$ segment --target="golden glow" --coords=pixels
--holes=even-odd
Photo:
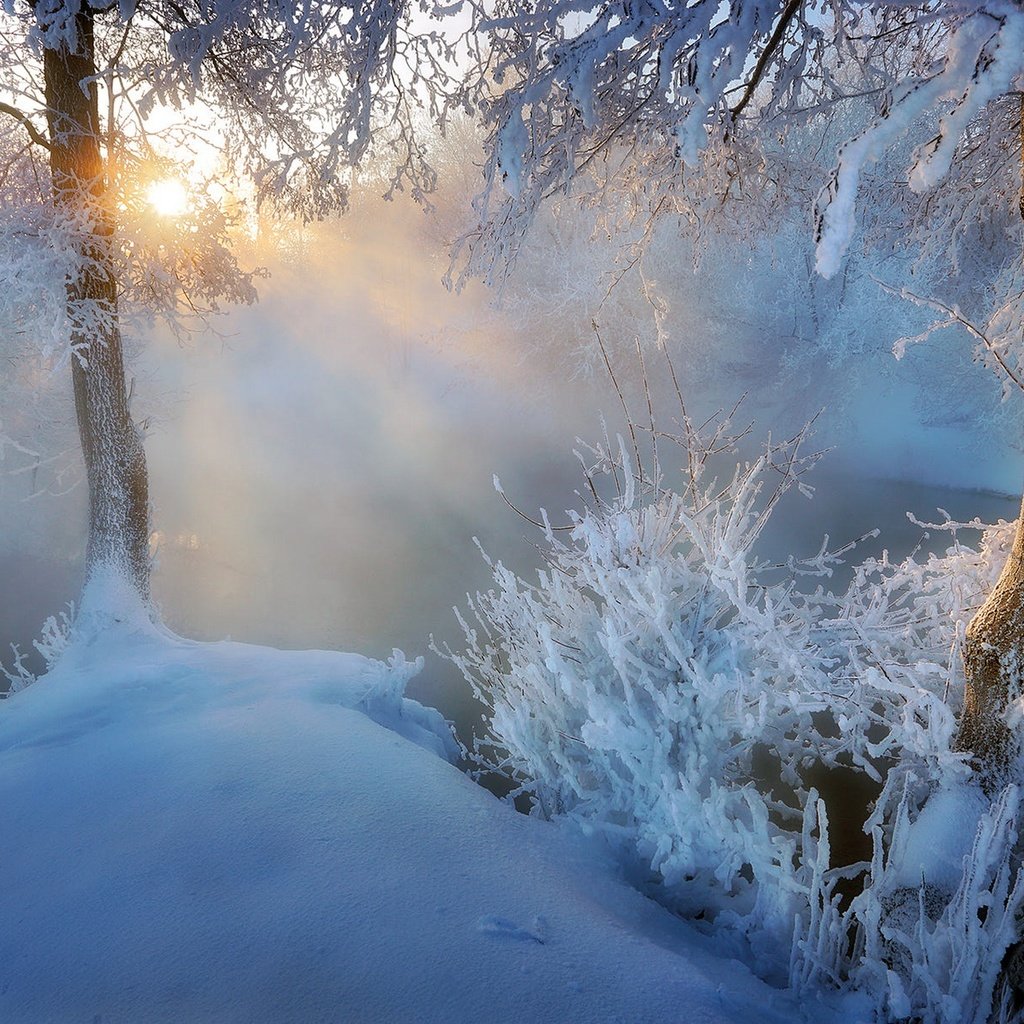
[[[166,217],[180,217],[187,211],[189,204],[189,196],[186,187],[180,180],[173,178],[169,178],[156,181],[149,185],[146,191],[147,202],[158,215]]]

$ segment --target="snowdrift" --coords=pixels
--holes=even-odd
[[[782,1022],[829,1018],[822,1007],[798,1007],[733,962],[714,959],[696,933],[619,881],[595,850],[550,825],[517,815],[447,763],[458,752],[441,715],[401,696],[415,668],[397,653],[387,665],[352,655],[279,651],[231,643],[197,644],[136,623],[74,641],[49,676],[0,705],[0,1017],[5,1024],[56,1022],[408,1022],[562,1024],[573,1022]]]

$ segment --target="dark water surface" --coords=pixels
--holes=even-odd
[[[454,722],[464,743],[480,730],[480,710],[457,671],[427,650],[429,634],[458,646],[459,634],[451,607],[464,604],[466,591],[487,588],[490,579],[471,538],[479,535],[488,550],[530,579],[539,561],[536,532],[494,495],[484,515],[429,516],[414,502],[381,512],[408,541],[394,549],[350,554],[350,548],[310,551],[307,544],[282,542],[282,551],[262,562],[250,559],[238,563],[199,536],[185,535],[165,541],[154,577],[154,593],[167,623],[179,633],[199,639],[233,639],[293,648],[345,649],[385,658],[397,646],[409,657],[425,655],[425,670],[409,684],[410,695],[439,709]],[[812,500],[791,492],[783,501],[762,537],[761,550],[770,559],[813,554],[825,533],[838,545],[878,527],[881,535],[857,548],[862,557],[887,549],[893,558],[901,558],[916,547],[939,552],[949,545],[948,535],[937,531],[929,537],[905,516],[908,510],[924,521],[935,521],[941,507],[956,519],[992,522],[1017,516],[1017,499],[999,495],[820,474]],[[81,569],[76,559],[55,560],[28,554],[0,554],[0,645],[17,642],[27,650],[45,617],[63,608],[78,592]],[[542,466],[528,483],[534,502],[524,507],[560,506],[539,496],[545,489],[566,504],[569,496],[551,468],[546,480]],[[832,585],[844,583],[840,570]],[[303,531],[300,517],[293,529]]]

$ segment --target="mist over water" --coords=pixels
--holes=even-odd
[[[513,302],[495,312],[492,295],[479,288],[452,296],[439,283],[444,268],[413,210],[394,206],[310,234],[294,260],[275,264],[258,306],[234,311],[216,325],[223,337],[203,336],[184,347],[157,330],[135,367],[136,416],[150,420],[147,441],[157,546],[154,595],[170,628],[197,639],[236,639],[284,647],[344,649],[382,658],[397,647],[428,662],[409,692],[455,719],[465,740],[478,714],[460,677],[426,649],[429,634],[455,642],[459,634],[450,607],[489,583],[487,569],[472,540],[526,575],[538,564],[537,532],[498,497],[491,480],[497,473],[509,498],[530,515],[542,506],[559,522],[582,481],[572,452],[575,438],[597,439],[603,412],[612,432],[622,429],[619,399],[603,372],[572,379],[572,353],[533,345]],[[922,535],[903,515],[908,509],[928,520],[940,505],[957,518],[1013,518],[1017,501],[970,490],[1017,487],[1014,452],[959,450],[963,427],[923,427],[915,412],[913,366],[883,401],[868,387],[847,400],[842,422],[823,414],[817,426],[819,443],[837,447],[810,480],[818,489],[812,502],[791,493],[765,535],[769,555],[812,554],[825,532],[838,544],[880,526],[884,537],[864,550],[906,554]],[[0,543],[0,643],[28,645],[43,620],[77,595],[84,538],[84,489],[30,500],[9,480],[0,494],[5,531]],[[744,409],[755,439],[796,429],[806,410],[827,403],[830,383],[823,369],[810,393],[792,397],[755,385]],[[736,396],[727,374],[718,393],[709,388],[708,352],[693,361],[681,349],[675,365],[697,418]],[[615,349],[625,396],[639,420],[647,413],[627,347]],[[665,373],[652,355],[647,369],[664,430],[676,413]]]

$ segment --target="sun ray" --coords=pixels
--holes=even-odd
[[[166,178],[151,182],[146,191],[146,198],[152,209],[159,215],[165,217],[180,217],[187,211],[189,204],[189,197],[187,189],[183,182],[175,178]]]

